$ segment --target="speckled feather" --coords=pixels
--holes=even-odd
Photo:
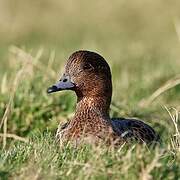
[[[139,120],[134,119],[114,118],[111,119],[109,116],[109,109],[111,101],[112,92],[112,88],[111,73],[110,68],[108,64],[103,57],[96,53],[88,51],[78,51],[72,54],[69,58],[65,67],[65,74],[68,74],[76,85],[77,86],[73,89],[77,96],[77,102],[75,114],[73,118],[69,122],[62,126],[58,128],[56,137],[61,141],[68,140],[78,140],[85,137],[89,137],[96,141],[105,141],[109,143],[118,142],[118,144],[132,139],[136,139],[140,142],[150,143],[154,141],[158,141],[159,137],[153,129],[153,128],[143,122]]]

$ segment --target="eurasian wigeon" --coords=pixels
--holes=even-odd
[[[73,118],[68,122],[62,126],[58,128],[57,133],[57,138],[62,141],[67,140],[76,140],[81,139],[85,137],[90,137],[96,141],[98,140],[112,142],[125,142],[130,140],[135,139],[140,142],[144,142],[148,144],[152,142],[158,141],[159,137],[156,133],[153,128],[143,122],[139,120],[134,119],[116,118],[110,118],[109,113],[110,106],[112,94],[112,89],[111,72],[110,68],[108,64],[102,56],[94,52],[83,50],[79,50],[81,51],[74,52],[69,58],[66,64],[64,73],[60,80],[46,91],[49,93],[65,90],[71,90],[75,92],[77,97],[77,102],[75,114]]]

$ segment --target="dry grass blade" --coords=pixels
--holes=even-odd
[[[163,85],[153,93],[150,97],[146,99],[142,99],[139,103],[139,106],[142,107],[146,107],[150,105],[155,99],[168,90],[180,84],[180,75],[179,73],[176,77],[169,80]]]
[[[161,162],[160,164],[159,159],[163,153],[163,151],[161,152],[156,151],[155,157],[153,159],[150,164],[147,164],[146,167],[143,167],[141,172],[140,175],[140,179],[143,180],[147,180],[152,179],[152,177],[151,172],[152,172],[154,168],[159,167],[161,166]]]
[[[176,33],[178,37],[179,42],[180,40],[180,23],[177,17],[176,19],[175,17],[174,21],[174,25],[176,32]]]
[[[179,113],[178,110],[174,108],[167,108],[165,105],[165,108],[167,111],[170,117],[173,122],[173,123],[175,130],[175,134],[174,134],[172,139],[171,137],[171,144],[173,148],[174,149],[179,151],[180,153],[180,131],[178,125],[179,115],[180,111]],[[171,112],[171,110],[174,110],[174,113]]]
[[[4,94],[7,90],[7,73],[5,73],[2,79],[1,86],[1,93]]]
[[[23,69],[21,69],[17,74],[13,82],[14,82],[12,87],[12,91],[10,92],[12,92],[10,96],[9,102],[8,103],[4,114],[0,124],[0,130],[1,128],[3,123],[7,117],[10,112],[12,103],[14,98],[15,92],[17,88],[21,77],[23,73]]]
[[[12,138],[19,141],[26,142],[27,144],[28,141],[29,140],[23,137],[21,137],[15,134],[12,134],[6,133],[6,137],[8,138]],[[4,137],[4,134],[2,133],[0,133],[0,136],[3,137]]]
[[[23,50],[15,46],[11,46],[10,49],[10,50],[13,54],[17,55],[22,62],[22,63],[26,63],[26,64],[31,66],[29,67],[34,67],[38,69],[39,69],[45,73],[47,72],[47,68],[44,64],[39,61],[38,61],[41,57],[43,53],[43,49],[40,49],[37,53],[35,57],[32,56]],[[52,77],[53,79],[56,75],[55,71],[51,68],[50,69],[51,63],[51,61],[55,60],[53,59],[55,55],[55,54],[52,53],[49,61],[50,65],[49,63],[48,68],[49,66],[48,71],[48,75]]]
[[[3,148],[5,148],[6,144],[7,130],[7,126],[8,116],[10,115],[11,109],[11,108],[15,94],[16,90],[18,86],[24,71],[24,68],[22,68],[17,74],[14,80],[14,83],[13,84],[11,93],[10,98],[8,103],[4,114],[1,121],[0,126],[0,130],[3,124],[3,135],[4,133],[3,140]]]
[[[32,62],[40,57],[42,53],[37,53],[37,56],[34,60],[33,57],[31,55],[18,48],[14,47],[12,47],[11,50],[13,50],[13,53],[17,54],[19,59],[22,60],[22,67],[17,73],[13,81],[12,87],[11,88],[11,92],[8,104],[7,105],[5,112],[0,123],[0,129],[1,129],[3,125],[3,148],[7,147],[6,146],[6,138],[8,137],[7,130],[7,122],[10,115],[11,109],[12,111],[12,106],[14,98],[15,95],[18,87],[20,83],[25,76],[28,77],[30,77],[26,75],[32,75],[33,73],[33,66]],[[15,135],[12,136],[17,138],[17,136]]]

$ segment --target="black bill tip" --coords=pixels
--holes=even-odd
[[[58,87],[53,85],[54,86],[49,87],[47,90],[47,92],[48,94],[58,91]]]

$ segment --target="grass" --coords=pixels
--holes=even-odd
[[[147,179],[151,177],[158,179],[163,179],[168,177],[171,179],[177,179],[179,176],[179,167],[178,163],[179,159],[179,154],[174,154],[170,151],[165,151],[165,149],[156,149],[152,151],[148,151],[146,147],[136,146],[115,150],[110,150],[106,147],[99,146],[94,147],[89,145],[84,145],[78,149],[74,148],[69,145],[60,148],[53,140],[53,135],[49,132],[47,132],[38,136],[34,136],[28,144],[17,143],[12,146],[11,150],[7,151],[1,151],[1,174],[8,177],[9,176],[18,179],[31,179],[29,178],[39,179],[110,179],[108,178],[117,179],[120,177],[124,179]]]
[[[179,118],[180,106],[179,102],[180,96],[179,75],[180,71],[179,36],[179,2],[171,4],[167,3],[136,0],[136,2],[114,1],[110,5],[108,1],[100,2],[93,1],[86,3],[81,0],[77,3],[70,1],[66,4],[62,1],[41,1],[36,2],[30,1],[26,3],[20,1],[14,4],[9,0],[2,0],[0,4],[0,56],[1,60],[0,73],[0,179],[144,179],[180,179],[180,147]],[[77,49],[88,49],[99,52],[106,58],[112,69],[113,81],[113,96],[110,115],[116,117],[136,117],[142,119],[156,129],[159,133],[163,142],[161,146],[151,150],[141,145],[123,146],[116,149],[106,147],[102,145],[96,146],[85,144],[77,148],[68,145],[61,147],[54,141],[54,134],[59,123],[65,122],[73,115],[76,99],[72,92],[63,92],[52,95],[46,95],[46,89],[58,79],[63,70],[64,63],[70,54]]]

